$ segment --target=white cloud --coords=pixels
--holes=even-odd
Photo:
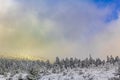
[[[93,40],[91,44],[92,48],[91,46],[91,52],[92,50],[95,54],[95,56],[100,56],[104,58],[106,57],[106,55],[120,56],[120,18],[116,20],[111,22],[112,23],[108,24],[106,29],[98,34],[96,36]]]
[[[14,8],[15,1],[13,0],[0,0],[0,15],[3,15],[9,11],[13,6]]]
[[[75,3],[61,3],[53,8],[45,4],[37,6],[37,8],[35,5],[30,7],[26,6],[30,4],[27,3],[27,5],[23,6],[23,3],[18,3],[18,4],[13,0],[0,0],[0,14],[5,15],[1,17],[0,18],[0,44],[1,52],[4,51],[10,52],[19,55],[21,52],[22,54],[26,53],[30,55],[37,56],[35,55],[40,56],[52,59],[57,56],[66,57],[72,57],[70,56],[79,57],[85,57],[89,55],[89,53],[97,57],[98,56],[104,57],[104,53],[115,52],[117,55],[119,52],[119,45],[116,44],[118,44],[120,31],[119,26],[119,20],[112,23],[108,25],[105,24],[103,20],[104,18],[111,10],[110,8],[101,9],[97,9],[94,5],[87,3],[79,3],[81,4]],[[105,26],[113,26],[106,29]],[[96,30],[100,28],[104,28],[101,30]],[[92,31],[96,31],[96,32],[92,34]],[[10,54],[8,53],[8,55],[12,55]],[[117,27],[112,27],[115,26]]]

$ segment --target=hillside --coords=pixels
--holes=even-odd
[[[0,80],[120,80],[119,76],[120,74],[120,66],[119,62],[120,60],[118,56],[114,58],[115,57],[107,57],[107,60],[102,60],[98,58],[99,59],[93,59],[90,55],[90,57],[83,60],[82,60],[75,58],[74,59],[72,58],[68,59],[68,58],[60,60],[57,56],[56,59],[57,60],[53,63],[50,63],[49,60],[45,61],[46,62],[38,60],[34,61],[26,59],[16,60],[18,59],[10,59],[0,58]]]

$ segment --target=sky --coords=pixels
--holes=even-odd
[[[98,58],[99,57],[104,59],[107,55],[120,56],[120,36],[119,38],[120,32],[120,1],[118,0],[28,0],[30,1],[24,0],[0,0],[0,56],[10,57],[25,58],[46,60],[47,59],[54,60],[57,56],[61,58],[71,57],[75,57],[83,59],[87,57],[88,57],[90,53],[94,58]]]

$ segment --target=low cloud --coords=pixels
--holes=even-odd
[[[120,32],[120,22],[119,24],[120,20],[120,19],[118,19],[114,21],[107,25],[109,27],[105,30],[103,30],[100,34],[96,34],[98,35],[94,38],[92,43],[93,47],[92,48],[94,49],[91,49],[95,52],[93,53],[98,53],[94,55],[98,56],[105,57],[105,55],[110,55],[117,56],[118,55],[119,56],[120,51],[119,46],[120,48],[120,41],[119,43],[120,39],[120,36],[119,38]]]
[[[86,57],[90,54],[91,54],[96,57],[99,56],[104,57],[105,52],[107,56],[108,55],[110,51],[112,55],[114,51],[116,55],[119,53],[118,43],[119,39],[118,35],[119,29],[119,20],[114,21],[110,23],[105,23],[104,21],[106,16],[111,12],[111,8],[109,7],[102,9],[97,8],[94,4],[87,2],[75,2],[71,0],[69,1],[61,1],[57,3],[53,4],[46,3],[48,2],[46,1],[34,1],[30,0],[30,2],[13,0],[5,0],[8,4],[5,2],[2,3],[6,3],[1,6],[6,6],[4,10],[3,11],[1,7],[0,9],[0,13],[2,12],[3,16],[0,16],[0,48],[1,54],[6,53],[9,57],[9,55],[18,56],[22,56],[26,55],[33,56],[36,58],[40,57],[44,57],[45,59],[49,59],[53,60],[56,56],[62,57],[60,58],[67,57],[75,57],[82,58]],[[115,27],[113,29],[113,26],[117,26]]]

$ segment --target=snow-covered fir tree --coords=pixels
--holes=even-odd
[[[94,59],[91,55],[89,57],[82,60],[77,58],[69,58],[61,59],[58,57],[57,56],[54,62],[50,62],[49,60],[43,61],[37,60],[19,59],[12,59],[0,58],[0,80],[3,78],[6,80],[96,80],[96,74],[97,76],[102,75],[104,78],[105,76],[105,75],[110,77],[107,78],[107,80],[115,80],[120,79],[120,63],[119,65],[120,60],[118,56],[115,57],[111,56],[107,56],[107,58],[106,60],[102,60],[99,58]],[[57,76],[56,77],[54,76],[53,75],[53,74]],[[78,79],[74,78],[77,77],[78,77]],[[112,76],[109,76],[110,74]],[[66,78],[64,77],[65,75],[66,77]],[[97,79],[97,80],[101,80],[99,79]],[[102,72],[100,73],[98,72]],[[99,73],[99,75],[97,74]],[[104,80],[103,78],[102,80]],[[1,77],[2,76],[4,77]],[[51,76],[53,77],[50,77]]]

